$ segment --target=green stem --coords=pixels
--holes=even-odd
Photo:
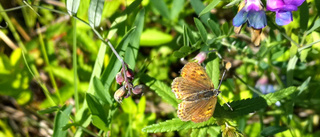
[[[38,78],[39,78],[39,74],[36,69],[34,65],[32,65],[32,70],[29,66],[27,62],[27,60],[23,51],[22,50],[22,54],[24,62],[28,70],[33,77],[34,78],[35,78],[37,82],[41,87],[43,90],[45,95],[49,101],[49,102],[52,106],[56,106],[56,105],[52,98],[51,97],[49,92],[47,88]],[[34,70],[35,74],[33,72]]]
[[[50,64],[46,50],[44,43],[43,38],[41,33],[39,33],[39,37],[40,45],[42,52],[46,65],[47,65],[49,70],[48,71],[50,80],[53,87],[57,94],[58,100],[60,101],[58,101],[59,103],[57,104],[60,104],[61,98],[60,93],[55,80],[52,70],[52,66]]]
[[[77,55],[76,53],[77,47],[76,43],[77,45],[76,36],[77,38],[76,33],[76,25],[77,21],[74,17],[73,20],[73,24],[74,22],[73,27],[73,62],[74,78],[74,93],[75,103],[76,111],[80,110],[79,109],[79,100],[78,89],[77,85],[78,81],[77,70]]]
[[[234,74],[235,77],[237,78],[244,84],[252,91],[259,95],[260,96],[264,95],[260,92],[260,91],[249,85],[238,76],[239,75]]]
[[[316,41],[311,43],[298,49],[298,52],[301,52],[303,50],[313,46],[315,44],[320,42],[320,40],[318,40]]]

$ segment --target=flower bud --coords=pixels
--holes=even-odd
[[[122,99],[124,95],[126,92],[125,88],[126,87],[122,86],[115,92],[114,97],[114,99],[119,103],[123,102],[122,101]]]
[[[134,79],[134,75],[133,71],[129,68],[127,68],[126,74],[128,79],[133,80]]]
[[[121,72],[118,72],[116,76],[116,81],[120,86],[124,80],[124,78]]]
[[[134,94],[140,94],[144,89],[144,85],[138,85],[134,87],[132,91]]]
[[[205,60],[207,56],[206,52],[202,52],[198,53],[196,57],[194,59],[198,61],[199,65],[200,64]]]

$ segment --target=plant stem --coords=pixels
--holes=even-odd
[[[77,51],[76,53],[77,47],[77,41],[76,36],[77,38],[76,31],[76,24],[77,20],[74,18],[73,19],[73,24],[74,22],[73,27],[73,62],[74,78],[74,93],[75,103],[76,111],[80,110],[79,109],[79,97],[77,84],[78,82],[77,67]]]
[[[252,91],[259,95],[260,96],[264,95],[260,92],[260,91],[249,85],[238,76],[239,75],[234,74],[235,77],[237,78],[244,84]]]

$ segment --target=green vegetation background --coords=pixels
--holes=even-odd
[[[260,47],[254,47],[250,42],[251,32],[244,27],[240,35],[233,34],[232,19],[237,12],[237,0],[229,7],[225,7],[229,2],[217,0],[163,0],[94,0],[28,1],[16,0],[10,1],[0,0],[0,36],[0,136],[147,136],[219,136],[227,134],[226,123],[237,129],[233,133],[240,133],[245,136],[319,136],[320,86],[320,40],[320,2],[316,0],[308,0],[293,13],[293,22],[283,27],[274,24],[274,13],[267,12],[268,25],[263,31],[263,40]],[[224,62],[229,60],[233,65],[221,87],[221,95],[236,111],[230,111],[223,100],[219,99],[213,118],[203,123],[181,122],[176,115],[176,108],[180,101],[175,99],[170,87],[172,80],[178,76],[183,64],[180,58],[190,61],[201,51],[207,52],[213,49],[217,51],[208,54],[208,59],[205,61],[207,72],[217,87]],[[114,92],[120,87],[115,81],[116,74],[120,71],[121,64],[111,49],[110,44],[135,73],[134,85],[142,84],[147,85],[142,94],[134,95],[124,99],[121,105],[113,99]],[[223,58],[218,59],[218,52]],[[270,87],[264,91],[263,87]]]

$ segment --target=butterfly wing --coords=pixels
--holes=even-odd
[[[187,80],[193,82],[193,83],[197,83],[199,86],[204,87],[207,89],[214,89],[214,88],[213,84],[211,80],[207,74],[204,68],[197,63],[195,62],[189,62],[182,68],[181,72],[181,76]]]
[[[207,121],[213,115],[217,101],[217,100],[216,96],[211,96],[213,97],[202,98],[198,100],[192,101],[184,101],[179,104],[177,114],[178,112],[178,117],[183,121],[190,121],[190,120],[196,123]],[[207,92],[211,92],[213,91],[209,91]]]
[[[203,91],[208,90],[208,87],[206,86],[202,86],[202,85],[188,80],[182,77],[178,77],[173,80],[172,85],[171,87],[173,92],[174,92],[177,99],[184,100],[189,97],[192,96],[196,96],[199,91]]]

